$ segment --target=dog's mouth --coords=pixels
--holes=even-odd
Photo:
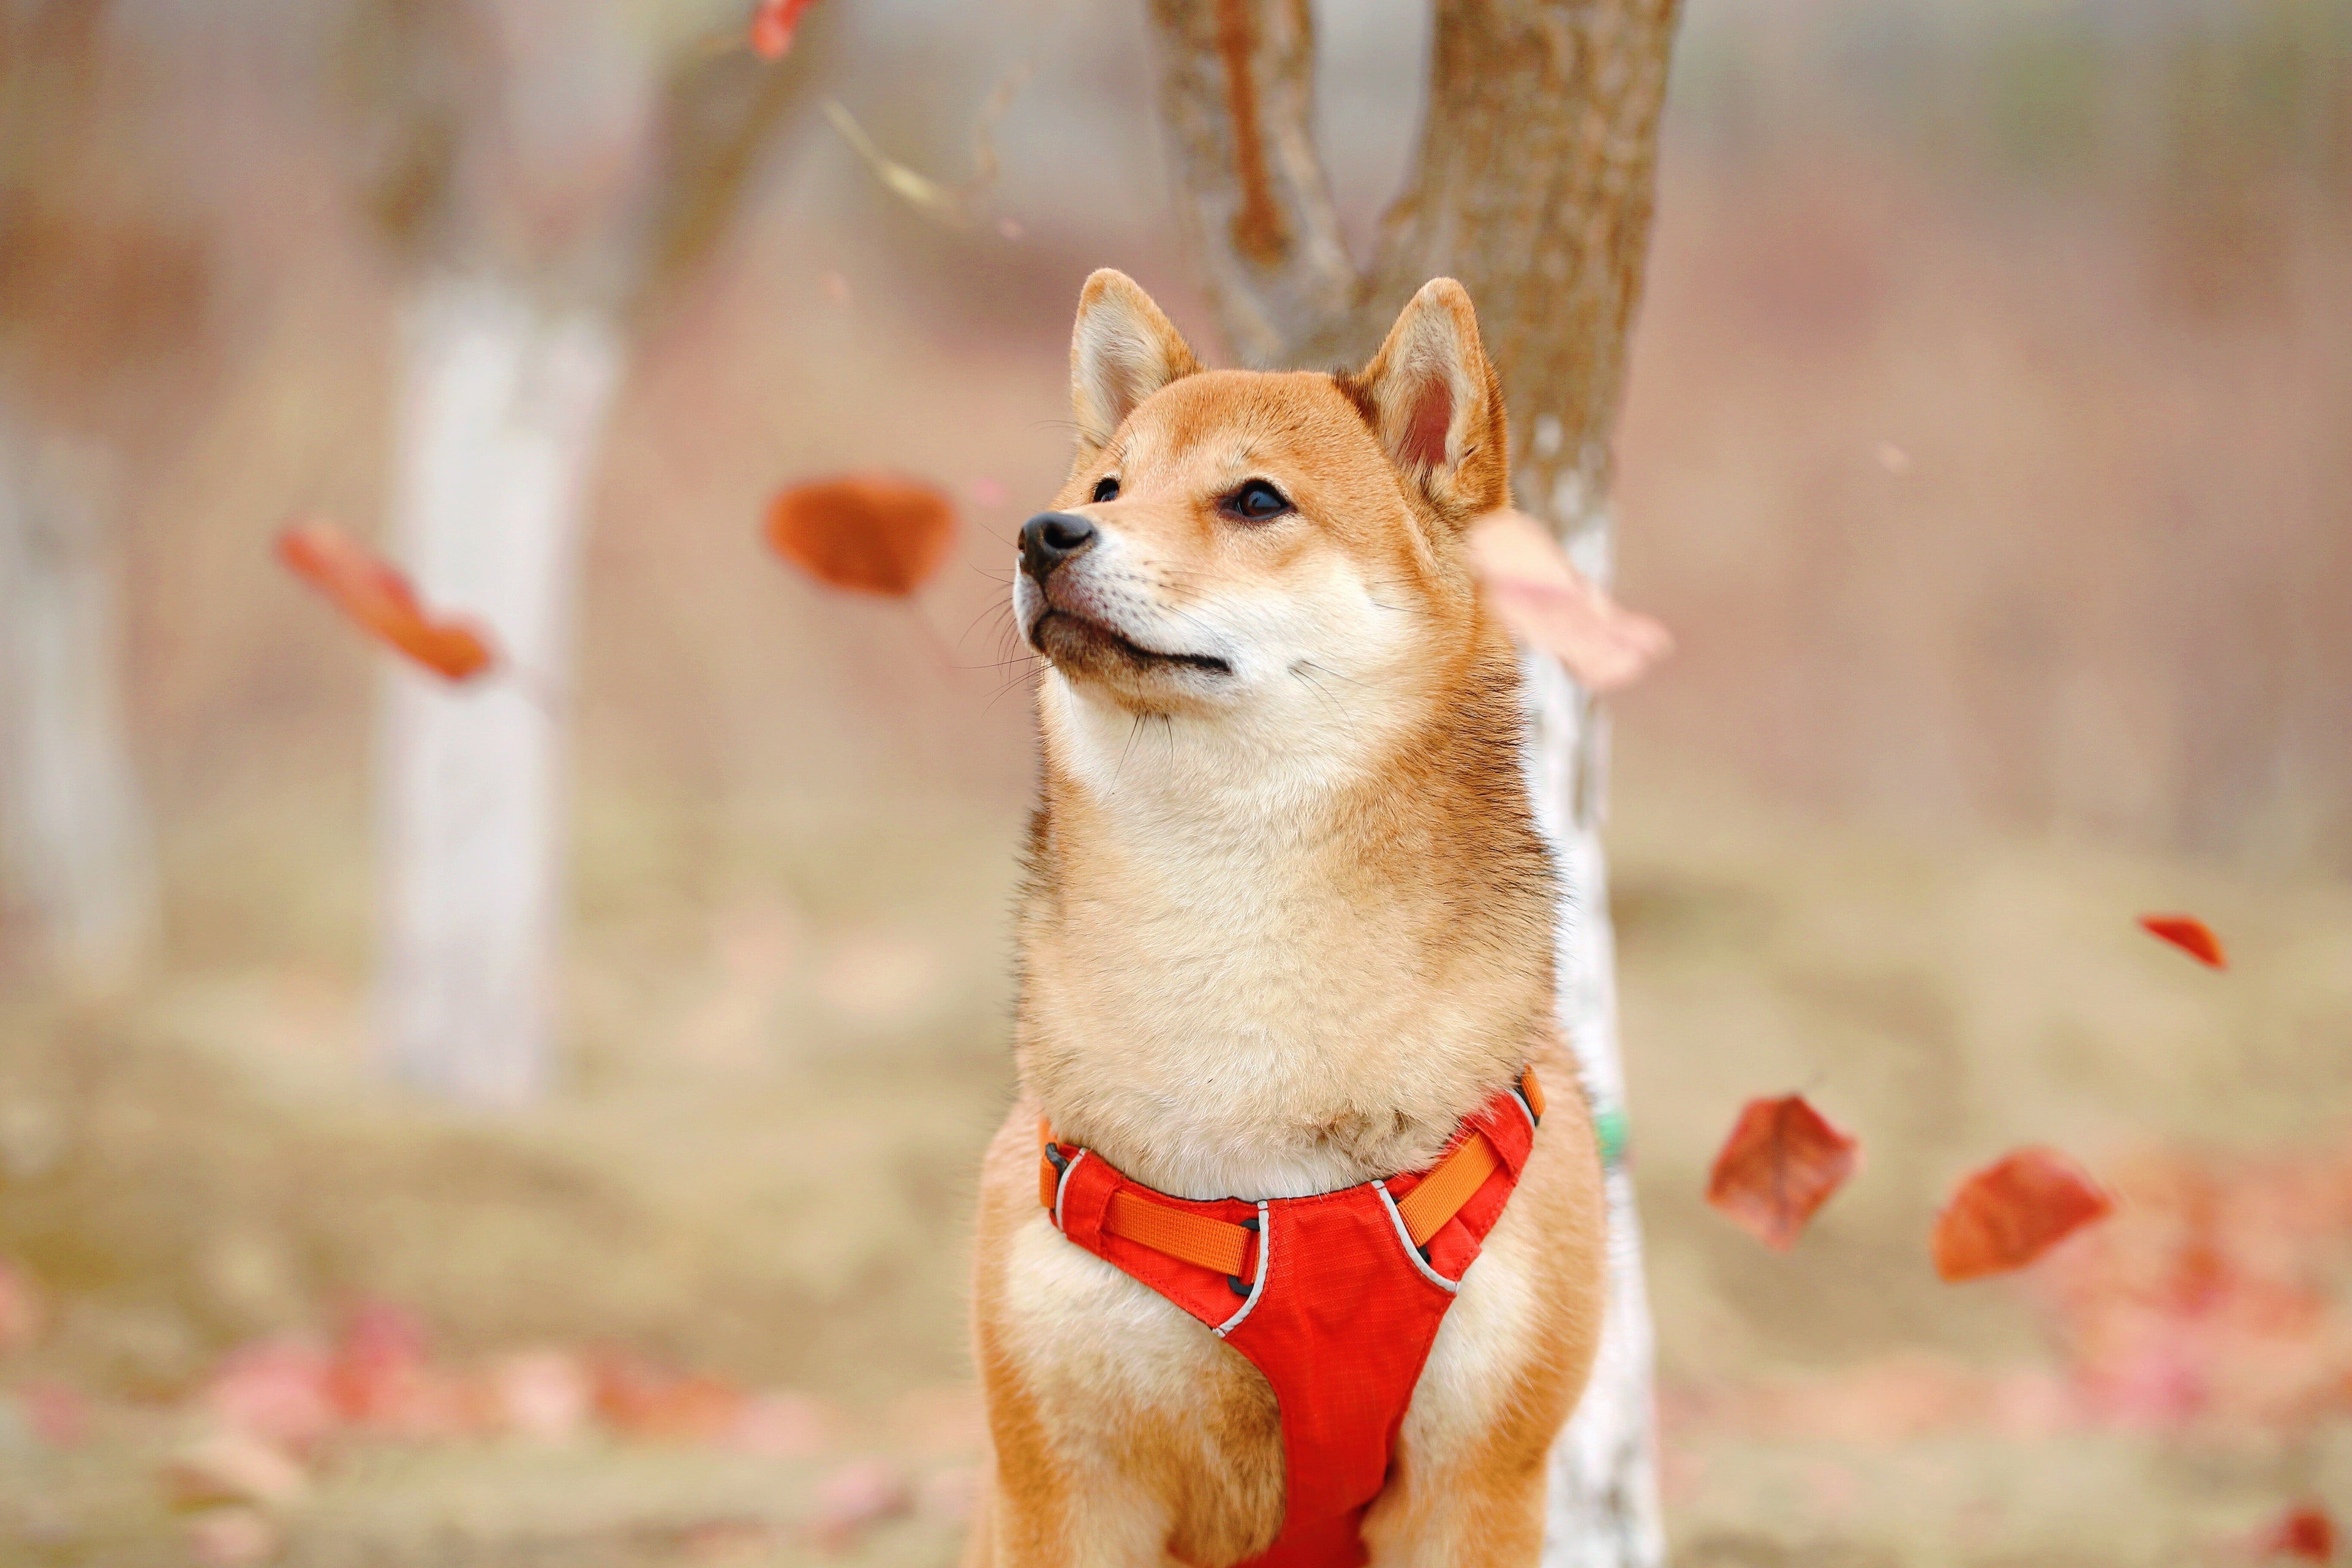
[[[1028,637],[1034,647],[1057,666],[1080,671],[1108,664],[1122,665],[1129,668],[1187,668],[1219,676],[1231,676],[1232,665],[1222,657],[1185,652],[1166,652],[1144,647],[1100,621],[1061,607],[1047,607],[1032,625]]]

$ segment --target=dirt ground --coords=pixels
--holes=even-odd
[[[281,964],[186,965],[105,1005],[13,992],[0,1027],[0,1249],[38,1289],[47,1321],[0,1373],[0,1562],[65,1564],[277,1560],[298,1564],[949,1562],[978,1432],[965,1378],[960,1294],[971,1167],[1007,1094],[1005,917],[1015,818],[932,803],[790,809],[729,826],[720,856],[685,811],[589,801],[567,1005],[576,1070],[555,1104],[514,1121],[473,1120],[393,1100],[372,1075],[350,919],[364,889],[326,888],[283,812],[217,837],[182,882],[242,889],[213,912],[225,948],[285,951]],[[2267,1522],[2298,1500],[2351,1500],[2352,1341],[2351,893],[2337,881],[2246,880],[2199,866],[2014,841],[1927,842],[1763,818],[1689,791],[1634,756],[1622,770],[1616,894],[1634,1127],[1660,1335],[1670,1519],[1680,1560],[1699,1564],[2147,1564],[2244,1560]],[[303,1486],[261,1512],[265,1551],[205,1538],[217,1516],[173,1510],[163,1476],[210,1422],[203,1389],[226,1352],[279,1335],[331,1337],[358,1302],[394,1302],[425,1325],[436,1366],[482,1367],[520,1351],[635,1357],[810,1413],[806,1431],[764,1445],[653,1421],[579,1424],[551,1434],[354,1431],[308,1450]],[[2295,1292],[2293,1332],[2195,1342],[2196,1397],[2144,1400],[2103,1303],[2127,1296],[2168,1212],[2165,1172],[2223,1184],[2291,1167],[2314,1198],[2265,1210],[2273,1288]],[[1962,1172],[2029,1141],[2066,1147],[2125,1193],[2114,1243],[2079,1239],[2026,1276],[1954,1288],[1935,1280],[1924,1240],[1939,1196]],[[1743,1099],[1796,1087],[1864,1141],[1864,1172],[1789,1256],[1768,1253],[1703,1205],[1705,1167]],[[2225,935],[2236,966],[2215,975],[2138,933],[2134,914],[2194,908]],[[2269,1394],[2242,1396],[2245,1342],[2290,1368]]]

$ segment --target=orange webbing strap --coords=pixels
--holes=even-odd
[[[1236,1278],[1242,1276],[1254,1234],[1249,1227],[1154,1203],[1126,1189],[1112,1194],[1103,1229],[1180,1259]],[[1414,1246],[1422,1246],[1463,1207],[1503,1163],[1485,1136],[1474,1133],[1395,1205]],[[1048,1121],[1039,1118],[1041,1205],[1051,1211],[1056,1205],[1061,1162],[1045,1156],[1054,1141]],[[1544,1110],[1544,1098],[1532,1067],[1524,1072],[1518,1085],[1532,1114],[1539,1120]]]
[[[1401,1199],[1396,1200],[1396,1207],[1415,1247],[1423,1246],[1466,1204],[1502,1163],[1484,1135],[1475,1133]]]
[[[1410,1194],[1396,1201],[1397,1209],[1415,1247],[1423,1246],[1467,1203],[1503,1162],[1483,1135],[1474,1134],[1417,1184]],[[1532,1116],[1539,1121],[1544,1112],[1544,1098],[1532,1067],[1523,1072],[1518,1087]]]
[[[1244,1275],[1252,1233],[1240,1225],[1160,1205],[1124,1189],[1111,1194],[1103,1229],[1177,1258],[1238,1279]]]

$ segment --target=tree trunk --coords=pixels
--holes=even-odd
[[[152,848],[124,731],[118,677],[119,629],[100,515],[107,476],[102,453],[16,417],[0,416],[0,834],[9,869],[8,899],[49,961],[77,984],[107,984],[121,980],[142,956],[155,924],[156,884]]]
[[[1549,523],[1583,573],[1605,586],[1611,571],[1610,445],[1649,237],[1659,123],[1678,0],[1439,0],[1426,120],[1414,173],[1384,219],[1376,257],[1360,272],[1349,259],[1312,137],[1313,37],[1308,0],[1151,0],[1161,51],[1160,111],[1180,179],[1180,216],[1234,352],[1253,365],[1314,367],[1362,361],[1411,293],[1431,276],[1454,275],[1470,290],[1509,404],[1517,504]],[[1549,658],[1529,656],[1529,775],[1539,817],[1561,864],[1560,1010],[1603,1136],[1612,1223],[1610,1312],[1592,1383],[1554,1455],[1546,1563],[1555,1568],[1657,1564],[1665,1551],[1656,1494],[1651,1335],[1632,1186],[1624,1162],[1624,1112],[1601,816],[1605,800],[1606,714]]]
[[[767,142],[799,100],[824,17],[782,63],[710,46],[713,27],[743,27],[749,11],[723,3],[649,7],[543,0],[407,0],[362,8],[350,48],[370,122],[355,141],[369,150],[354,188],[415,274],[397,399],[394,545],[429,603],[483,619],[507,658],[510,673],[457,689],[405,668],[391,676],[379,762],[383,943],[379,972],[381,1025],[394,1070],[411,1085],[467,1103],[510,1106],[537,1099],[553,1078],[552,960],[560,937],[563,710],[591,479],[632,335],[723,237]]]
[[[625,358],[620,330],[604,313],[551,311],[525,289],[497,279],[440,278],[421,286],[406,324],[395,446],[394,545],[427,602],[483,622],[507,662],[501,674],[460,687],[403,665],[391,673],[379,774],[383,924],[380,1006],[384,1036],[396,1073],[411,1085],[476,1105],[517,1105],[536,1099],[551,1079],[551,970],[558,936],[564,692],[554,684],[568,668],[588,488]]]

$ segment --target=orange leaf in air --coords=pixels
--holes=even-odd
[[[2138,923],[2150,933],[2187,952],[2206,965],[2217,969],[2227,969],[2227,959],[2217,937],[2202,921],[2189,915],[2143,915]]]
[[[1937,1271],[1946,1282],[1957,1282],[2025,1267],[2074,1231],[2113,1212],[2114,1200],[2064,1154],[2046,1148],[2025,1148],[2011,1153],[1962,1181],[1938,1215],[1933,1235],[1933,1252]]]
[[[495,660],[486,638],[459,620],[436,620],[425,613],[406,578],[329,523],[305,522],[285,529],[277,541],[277,554],[289,568],[315,586],[367,632],[421,665],[451,680],[463,681],[483,673]]]
[[[1714,1163],[1706,1196],[1710,1205],[1778,1251],[1790,1249],[1813,1214],[1846,1182],[1859,1163],[1858,1141],[1827,1121],[1799,1094],[1777,1099],[1756,1099],[1747,1104]]]
[[[751,38],[752,48],[762,59],[772,60],[782,58],[789,49],[803,14],[814,4],[814,0],[758,0],[751,23]]]
[[[1472,526],[1468,537],[1473,568],[1492,595],[1502,618],[1517,637],[1558,657],[1580,683],[1592,691],[1627,687],[1674,648],[1674,637],[1660,622],[1623,608],[1577,570],[1547,530],[1525,513],[1506,510],[1488,514]]]
[[[907,596],[920,587],[943,563],[954,538],[955,516],[949,498],[934,487],[917,481],[879,476],[848,476],[786,488],[772,504],[766,528],[769,542],[782,556],[821,582],[835,587],[890,596]]]
[[[2290,1556],[2312,1562],[2326,1563],[2334,1561],[2339,1535],[2332,1517],[2323,1509],[2313,1504],[2292,1509],[2271,1527],[2261,1542],[2261,1550],[2268,1556]]]

